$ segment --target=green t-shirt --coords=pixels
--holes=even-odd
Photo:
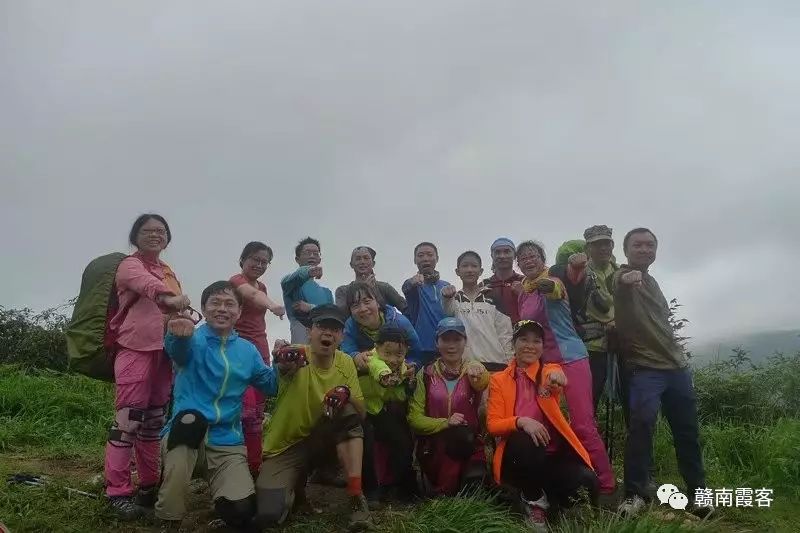
[[[274,413],[267,427],[264,445],[264,453],[268,456],[273,456],[281,453],[291,446],[309,435],[323,414],[323,400],[326,393],[336,386],[344,385],[350,388],[351,398],[363,402],[364,398],[360,387],[355,364],[350,356],[338,350],[335,353],[331,367],[327,369],[320,368],[313,363],[315,359],[310,346],[305,346],[306,355],[311,364],[301,368],[289,379],[279,378],[279,387]]]
[[[388,365],[380,358],[375,350],[373,350],[368,362],[369,375],[364,375],[359,377],[359,382],[365,399],[367,414],[376,415],[381,412],[386,401],[405,401],[406,397],[404,385],[402,383],[396,386],[387,388],[382,386],[379,381],[381,377],[392,372]],[[404,362],[400,370],[402,375],[406,372],[407,367]]]

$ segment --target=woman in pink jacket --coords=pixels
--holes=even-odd
[[[171,233],[165,218],[156,214],[144,214],[137,218],[130,231],[129,240],[137,251],[122,261],[117,270],[115,282],[119,306],[117,314],[111,319],[110,328],[116,332],[118,349],[114,363],[115,389],[115,420],[109,433],[105,456],[106,494],[114,511],[123,519],[134,519],[141,515],[144,507],[154,505],[159,481],[159,452],[160,432],[164,424],[172,380],[172,366],[163,351],[166,320],[170,314],[184,311],[190,304],[188,297],[182,294],[180,285],[171,268],[158,258],[171,240]],[[140,486],[137,494],[131,478],[131,459],[134,452]]]

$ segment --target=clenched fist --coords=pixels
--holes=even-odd
[[[177,317],[170,320],[167,325],[168,332],[177,337],[182,338],[186,338],[191,337],[194,331],[194,324],[190,319],[183,317]]]
[[[628,285],[641,286],[643,279],[642,272],[638,270],[633,270],[620,276],[620,280],[623,284]]]
[[[457,292],[457,288],[451,285],[449,285],[444,287],[441,291],[442,296],[445,298],[453,298]]]

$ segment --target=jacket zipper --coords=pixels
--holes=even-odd
[[[214,406],[216,413],[216,424],[221,420],[221,411],[219,406],[219,402],[224,394],[229,375],[229,362],[225,350],[225,345],[226,339],[222,337],[220,347],[220,354],[224,363],[225,368],[225,372],[222,384],[218,395],[214,402]]]

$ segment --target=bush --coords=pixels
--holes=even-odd
[[[0,364],[16,364],[28,369],[35,368],[49,368],[62,371],[67,369],[68,364],[64,332],[69,319],[63,314],[63,310],[73,304],[69,303],[62,306],[45,310],[37,314],[28,308],[20,309],[6,309],[0,305]]]

